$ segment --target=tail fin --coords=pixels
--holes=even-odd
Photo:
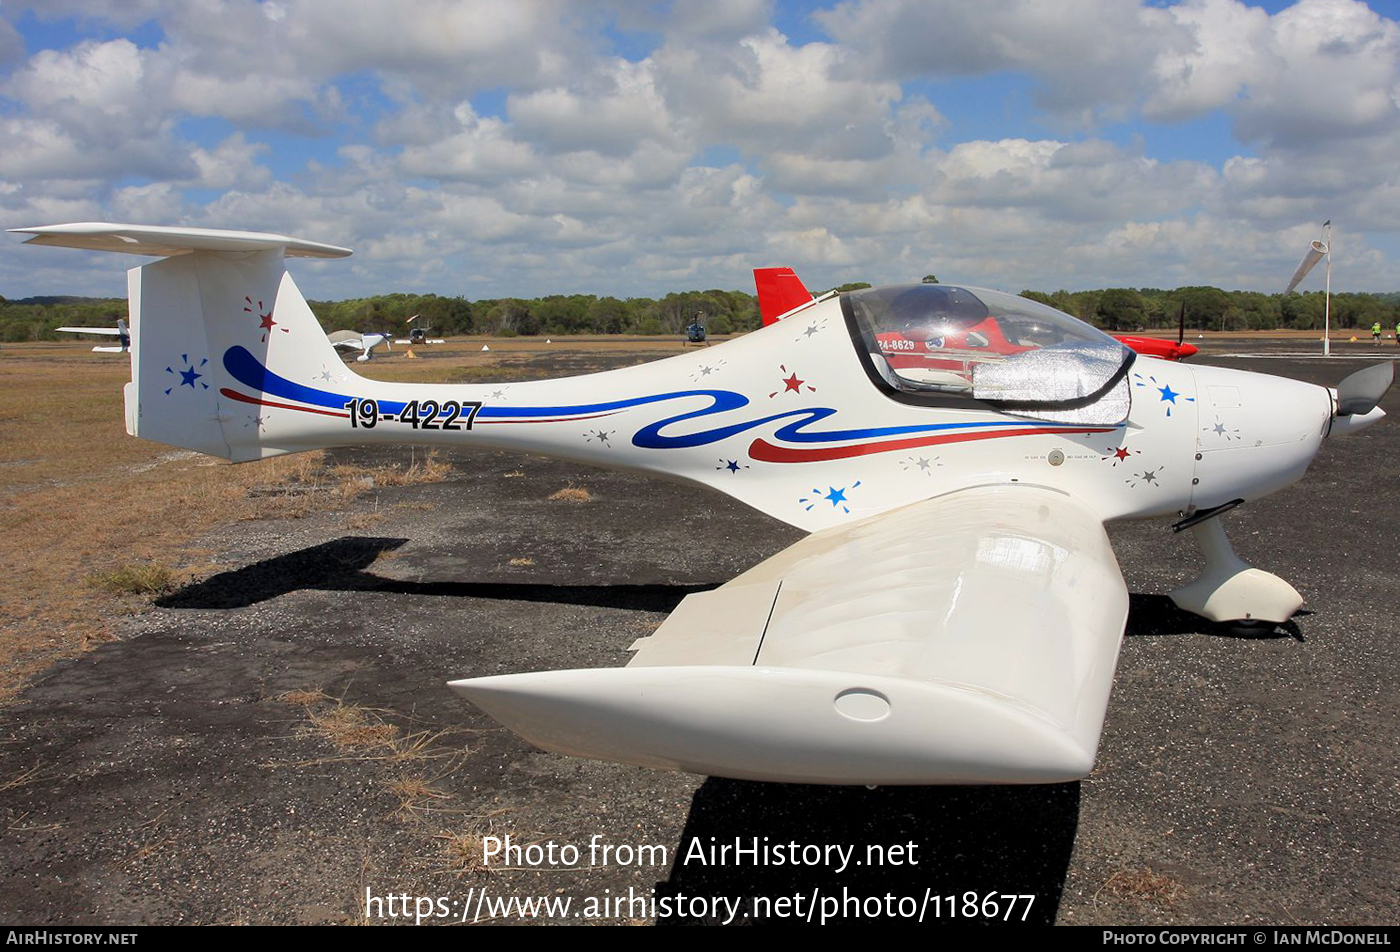
[[[792,269],[787,267],[753,269],[761,319],[763,326],[775,323],[781,316],[798,307],[811,302],[813,298]]]
[[[349,375],[284,266],[284,255],[330,258],[350,255],[347,249],[272,234],[93,223],[10,230],[37,235],[29,243],[168,257],[128,272],[132,380],[125,388],[126,430],[133,435],[240,462],[325,446],[336,427],[328,418],[345,414],[275,413],[262,384],[271,375],[305,388],[317,380],[347,379]]]

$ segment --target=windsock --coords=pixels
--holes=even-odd
[[[1309,249],[1294,273],[1284,293],[1285,295],[1291,293],[1295,288],[1307,275],[1310,271],[1328,252],[1328,244],[1315,239],[1310,245]]]

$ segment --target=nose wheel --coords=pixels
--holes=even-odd
[[[1269,624],[1280,624],[1288,620],[1303,604],[1303,598],[1290,584],[1277,576],[1248,565],[1234,552],[1218,516],[1194,522],[1189,527],[1204,558],[1204,566],[1195,580],[1170,592],[1169,597],[1180,608],[1216,622],[1235,622]]]

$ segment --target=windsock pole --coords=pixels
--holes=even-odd
[[[1323,225],[1324,233],[1323,240],[1327,249],[1325,271],[1325,320],[1324,343],[1324,356],[1330,356],[1330,278],[1331,246],[1331,224],[1330,219]]]

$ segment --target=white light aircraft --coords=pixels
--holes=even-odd
[[[128,353],[130,346],[130,336],[127,323],[124,319],[118,319],[116,327],[92,327],[66,326],[55,328],[57,332],[118,337],[119,344],[114,346],[99,345],[92,348],[93,353]]]
[[[327,335],[329,341],[336,349],[358,354],[355,359],[359,362],[372,360],[374,349],[382,345],[387,350],[392,350],[387,335],[376,333],[363,334],[349,330],[340,330]]]
[[[1067,314],[1006,293],[934,284],[867,289],[825,298],[719,347],[591,376],[501,385],[426,385],[370,381],[342,366],[284,266],[284,256],[341,257],[349,250],[272,234],[90,223],[22,229],[33,243],[164,256],[129,272],[133,380],[124,389],[129,433],[239,462],[338,445],[412,443],[523,451],[684,479],[714,488],[812,534],[716,590],[688,596],[624,668],[521,673],[452,682],[452,687],[530,741],[554,751],[627,763],[760,780],[879,784],[1061,782],[1086,776],[1093,765],[1128,610],[1128,593],[1103,527],[1107,521],[1164,517],[1193,532],[1203,555],[1200,577],[1171,594],[1177,605],[1216,621],[1285,622],[1302,602],[1288,582],[1242,563],[1231,549],[1218,515],[1298,481],[1325,439],[1374,423],[1394,369],[1389,362],[1354,373],[1334,390],[1279,377],[1145,357]],[[943,356],[924,345],[971,329],[1008,345]]]

